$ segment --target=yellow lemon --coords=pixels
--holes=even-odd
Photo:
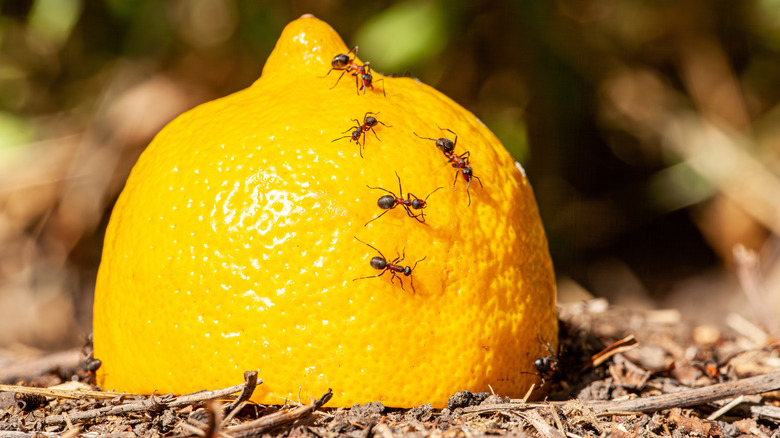
[[[257,370],[264,381],[252,398],[261,403],[282,403],[285,398],[308,400],[333,388],[331,407],[378,401],[388,406],[407,407],[428,402],[442,408],[451,394],[464,389],[520,398],[538,378],[532,361],[548,353],[541,339],[555,344],[557,337],[554,276],[545,235],[532,192],[524,173],[493,134],[475,116],[445,96],[414,79],[382,77],[353,54],[329,25],[309,15],[286,26],[258,81],[249,88],[194,108],[165,126],[138,160],[114,209],[106,235],[94,306],[94,356],[102,360],[97,382],[106,389],[142,393],[183,393],[229,386],[241,381],[243,370]]]

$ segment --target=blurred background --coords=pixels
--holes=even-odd
[[[307,12],[330,23],[378,72],[419,77],[472,111],[491,128],[526,169],[536,193],[556,266],[561,302],[596,296],[634,308],[673,308],[702,321],[719,321],[733,311],[773,332],[780,301],[777,237],[780,223],[780,1],[508,0],[304,1],[170,0],[0,0],[0,351],[55,350],[82,344],[90,329],[92,297],[105,227],[114,203],[133,164],[155,133],[174,117],[197,104],[245,88],[257,78],[284,25]],[[734,258],[734,245],[745,245],[740,257]]]

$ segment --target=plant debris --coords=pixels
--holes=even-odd
[[[764,345],[752,345],[753,336],[709,326],[693,326],[674,311],[633,311],[609,307],[604,300],[594,300],[560,307],[561,347],[554,355],[557,367],[544,386],[530,393],[546,400],[534,403],[524,399],[511,399],[495,394],[460,391],[452,395],[445,409],[433,409],[429,403],[409,409],[388,408],[376,401],[348,408],[327,408],[332,391],[307,404],[288,401],[283,406],[262,406],[248,401],[257,385],[263,384],[256,371],[245,372],[243,384],[215,391],[204,391],[184,396],[105,393],[88,382],[92,376],[67,362],[61,367],[52,362],[50,369],[34,378],[25,374],[28,385],[0,385],[0,437],[96,436],[109,434],[118,437],[194,436],[243,438],[273,436],[381,438],[400,437],[462,437],[493,435],[570,437],[591,436],[776,436],[780,426],[780,345],[773,341]],[[24,370],[24,364],[17,363],[7,369]],[[83,361],[93,360],[85,353]],[[33,368],[40,371],[38,359]]]

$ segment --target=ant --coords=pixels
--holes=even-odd
[[[353,238],[368,246],[378,252],[381,256],[375,256],[370,261],[371,268],[383,271],[376,275],[357,278],[352,280],[354,281],[382,276],[385,272],[390,271],[392,275],[391,282],[392,284],[394,278],[399,278],[401,285],[403,291],[404,289],[402,278],[396,274],[401,273],[409,278],[419,262],[425,260],[426,256],[416,262],[413,267],[405,266],[401,266],[397,264],[404,260],[405,256],[405,247],[400,256],[389,262],[387,260],[383,254],[375,247],[355,237]],[[414,294],[416,291],[413,285],[413,277],[410,281]]]
[[[522,372],[525,374],[535,374],[541,378],[542,382],[539,388],[543,388],[548,380],[557,380],[560,375],[559,354],[555,352],[550,343],[539,339],[539,342],[544,344],[550,354],[547,356],[538,358],[533,362],[534,368],[538,371],[535,373]]]
[[[455,140],[454,142],[448,138],[441,138],[437,139],[426,137],[421,136],[415,132],[412,132],[420,138],[430,140],[435,142],[437,148],[442,151],[445,156],[451,159],[454,155],[454,149],[457,143],[458,135],[453,131],[448,128],[438,128],[442,130],[447,130],[455,135]],[[468,150],[464,155],[468,157],[469,153]]]
[[[332,59],[331,63],[332,67],[325,76],[320,77],[322,78],[327,77],[331,71],[336,70],[343,71],[332,88],[329,89],[333,89],[337,85],[344,74],[360,68],[356,62],[354,62],[357,56],[358,46],[354,46],[349,52],[338,54]],[[349,56],[350,53],[354,53],[352,57]]]
[[[370,62],[366,62],[361,66],[360,66],[356,72],[351,74],[356,77],[356,87],[359,79],[360,85],[357,91],[363,90],[363,94],[365,94],[367,88],[374,89],[373,84],[373,78],[370,67]],[[383,79],[381,79],[375,82],[382,82],[383,94],[386,98],[386,94],[384,86]]]
[[[378,120],[374,117],[368,114],[378,115],[380,113],[366,112],[362,124],[356,119],[350,119],[357,124],[343,132],[344,134],[354,128],[354,131],[349,135],[338,138],[331,141],[334,142],[345,138],[349,138],[360,146],[360,136],[369,131],[373,132],[378,141],[380,141],[376,133],[373,128],[378,124],[381,124],[388,127],[393,127]],[[362,147],[359,149],[361,158],[363,158],[362,151],[365,145],[365,137],[364,135]]]
[[[407,199],[402,198],[403,194],[400,178],[396,172],[395,172],[399,185],[399,191],[400,197],[395,195],[394,193],[384,188],[367,186],[369,188],[382,190],[390,194],[384,195],[378,199],[377,204],[381,209],[386,210],[379,215],[365,224],[366,227],[370,222],[378,219],[390,210],[400,205],[405,209],[409,217],[416,219],[419,223],[425,223],[424,212],[421,210],[427,207],[427,200],[429,196],[443,187],[438,187],[427,195],[425,199],[421,199],[411,193],[407,193]],[[420,210],[419,214],[413,214],[410,209]]]
[[[470,151],[467,151],[459,155],[455,154],[454,150],[457,143],[458,135],[453,131],[447,128],[443,128],[439,127],[439,129],[448,131],[456,136],[454,142],[448,138],[441,138],[437,139],[421,136],[415,132],[413,133],[420,138],[434,141],[437,147],[445,156],[452,167],[456,168],[455,179],[453,186],[457,183],[458,174],[461,174],[463,178],[467,183],[467,188],[468,204],[470,207],[470,193],[469,191],[471,180],[476,178],[482,188],[483,186],[479,177],[473,175],[473,170],[469,163]]]
[[[473,170],[471,166],[467,164],[467,160],[461,159],[460,160],[451,164],[452,167],[457,168],[453,185],[453,188],[457,182],[459,172],[467,183],[467,187],[468,205],[471,203],[469,191],[471,180],[476,178],[480,185],[480,187],[484,188],[479,177],[473,175]]]
[[[354,46],[349,52],[335,55],[331,62],[332,68],[322,78],[326,77],[334,70],[343,71],[334,85],[330,89],[335,88],[344,74],[349,73],[356,78],[356,82],[357,94],[362,89],[364,95],[367,88],[373,89],[373,77],[371,73],[369,61],[360,66],[355,60],[357,58],[358,46]],[[383,82],[383,94],[386,95]],[[377,81],[382,83],[384,79]],[[353,54],[352,58],[349,54]]]

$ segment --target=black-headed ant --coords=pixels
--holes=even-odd
[[[470,195],[469,191],[470,185],[472,179],[477,179],[480,185],[480,187],[484,187],[481,182],[480,178],[474,175],[472,167],[468,164],[467,160],[461,158],[460,160],[452,163],[451,166],[457,168],[455,176],[455,180],[453,186],[457,183],[458,174],[460,173],[465,181],[467,182],[467,188],[468,204],[470,207]]]
[[[421,136],[415,132],[413,133],[420,138],[434,141],[437,147],[445,156],[452,167],[456,168],[455,180],[453,186],[457,183],[458,174],[462,175],[463,179],[467,182],[467,188],[468,204],[470,207],[470,194],[469,189],[472,178],[477,180],[482,188],[483,186],[478,176],[473,175],[473,170],[469,163],[470,150],[458,155],[454,152],[455,147],[457,143],[458,135],[453,131],[447,128],[439,128],[439,129],[448,131],[455,135],[455,140],[453,141],[448,138],[441,138],[437,139]]]
[[[424,257],[416,262],[413,267],[405,266],[401,266],[397,264],[404,260],[405,256],[405,248],[402,252],[402,254],[391,261],[387,261],[383,254],[375,247],[355,237],[359,242],[363,243],[378,252],[381,256],[376,256],[371,259],[370,262],[371,267],[377,270],[382,270],[379,274],[373,276],[369,276],[353,279],[353,281],[364,279],[379,277],[388,271],[392,273],[391,282],[392,284],[394,278],[399,278],[402,289],[404,291],[403,280],[396,274],[401,273],[409,278],[419,262],[423,261],[427,257]],[[413,277],[409,280],[414,293],[416,293],[413,283]]]
[[[350,119],[357,124],[343,132],[343,134],[353,129],[355,130],[349,135],[341,137],[331,141],[334,142],[345,138],[349,138],[360,146],[360,139],[361,135],[369,131],[373,132],[378,141],[380,141],[376,133],[373,128],[378,124],[381,124],[388,127],[393,127],[378,120],[374,117],[368,114],[378,115],[380,113],[366,112],[362,123],[356,119]],[[361,159],[362,157],[362,150],[365,145],[365,136],[363,136],[363,142],[362,147],[359,148]]]
[[[438,127],[442,130],[447,130],[455,135],[455,140],[454,142],[448,138],[441,138],[437,139],[426,137],[421,136],[415,132],[412,132],[420,138],[430,140],[435,142],[436,146],[446,157],[450,158],[454,153],[455,146],[456,146],[458,137],[456,133],[449,129]],[[466,157],[467,157],[469,153],[467,150]]]
[[[331,62],[332,67],[325,76],[320,77],[322,78],[327,77],[331,71],[336,70],[343,71],[331,89],[335,88],[345,73],[356,71],[361,67],[355,62],[358,50],[358,46],[354,46],[349,52],[336,55]],[[352,58],[348,55],[352,53]]]
[[[332,68],[322,78],[327,77],[332,70],[343,71],[334,85],[330,89],[335,88],[344,74],[349,73],[356,78],[356,92],[363,90],[364,95],[367,88],[373,89],[373,78],[370,67],[370,62],[366,62],[362,66],[355,62],[358,50],[358,46],[354,46],[349,52],[338,54],[332,59],[331,64]],[[383,83],[383,94],[386,95]],[[383,78],[381,80],[375,82],[383,82]],[[349,54],[353,54],[352,58]]]
[[[361,66],[359,67],[357,72],[351,74],[356,77],[356,87],[359,82],[359,87],[357,91],[363,90],[363,94],[365,94],[367,88],[371,88],[373,91],[373,76],[371,73],[370,62],[366,62]],[[386,94],[384,86],[383,79],[381,79],[375,82],[382,82],[383,94],[386,98]]]
[[[369,221],[365,224],[366,226],[371,222],[378,219],[390,210],[400,205],[404,208],[408,216],[413,218],[421,223],[425,223],[424,212],[421,210],[427,207],[427,200],[429,196],[443,187],[439,187],[431,192],[423,199],[419,198],[411,192],[407,193],[407,197],[403,199],[403,192],[400,178],[396,172],[395,172],[399,185],[399,197],[392,192],[384,188],[367,186],[369,188],[382,190],[390,194],[381,196],[377,201],[377,205],[384,210],[380,215]],[[419,214],[413,214],[411,209],[419,210]]]
[[[541,378],[542,382],[539,388],[543,388],[548,380],[556,380],[560,377],[559,354],[555,351],[550,343],[539,339],[540,343],[544,344],[550,354],[547,356],[538,358],[533,362],[534,368],[538,371],[535,373],[522,372],[525,374],[535,374]]]

